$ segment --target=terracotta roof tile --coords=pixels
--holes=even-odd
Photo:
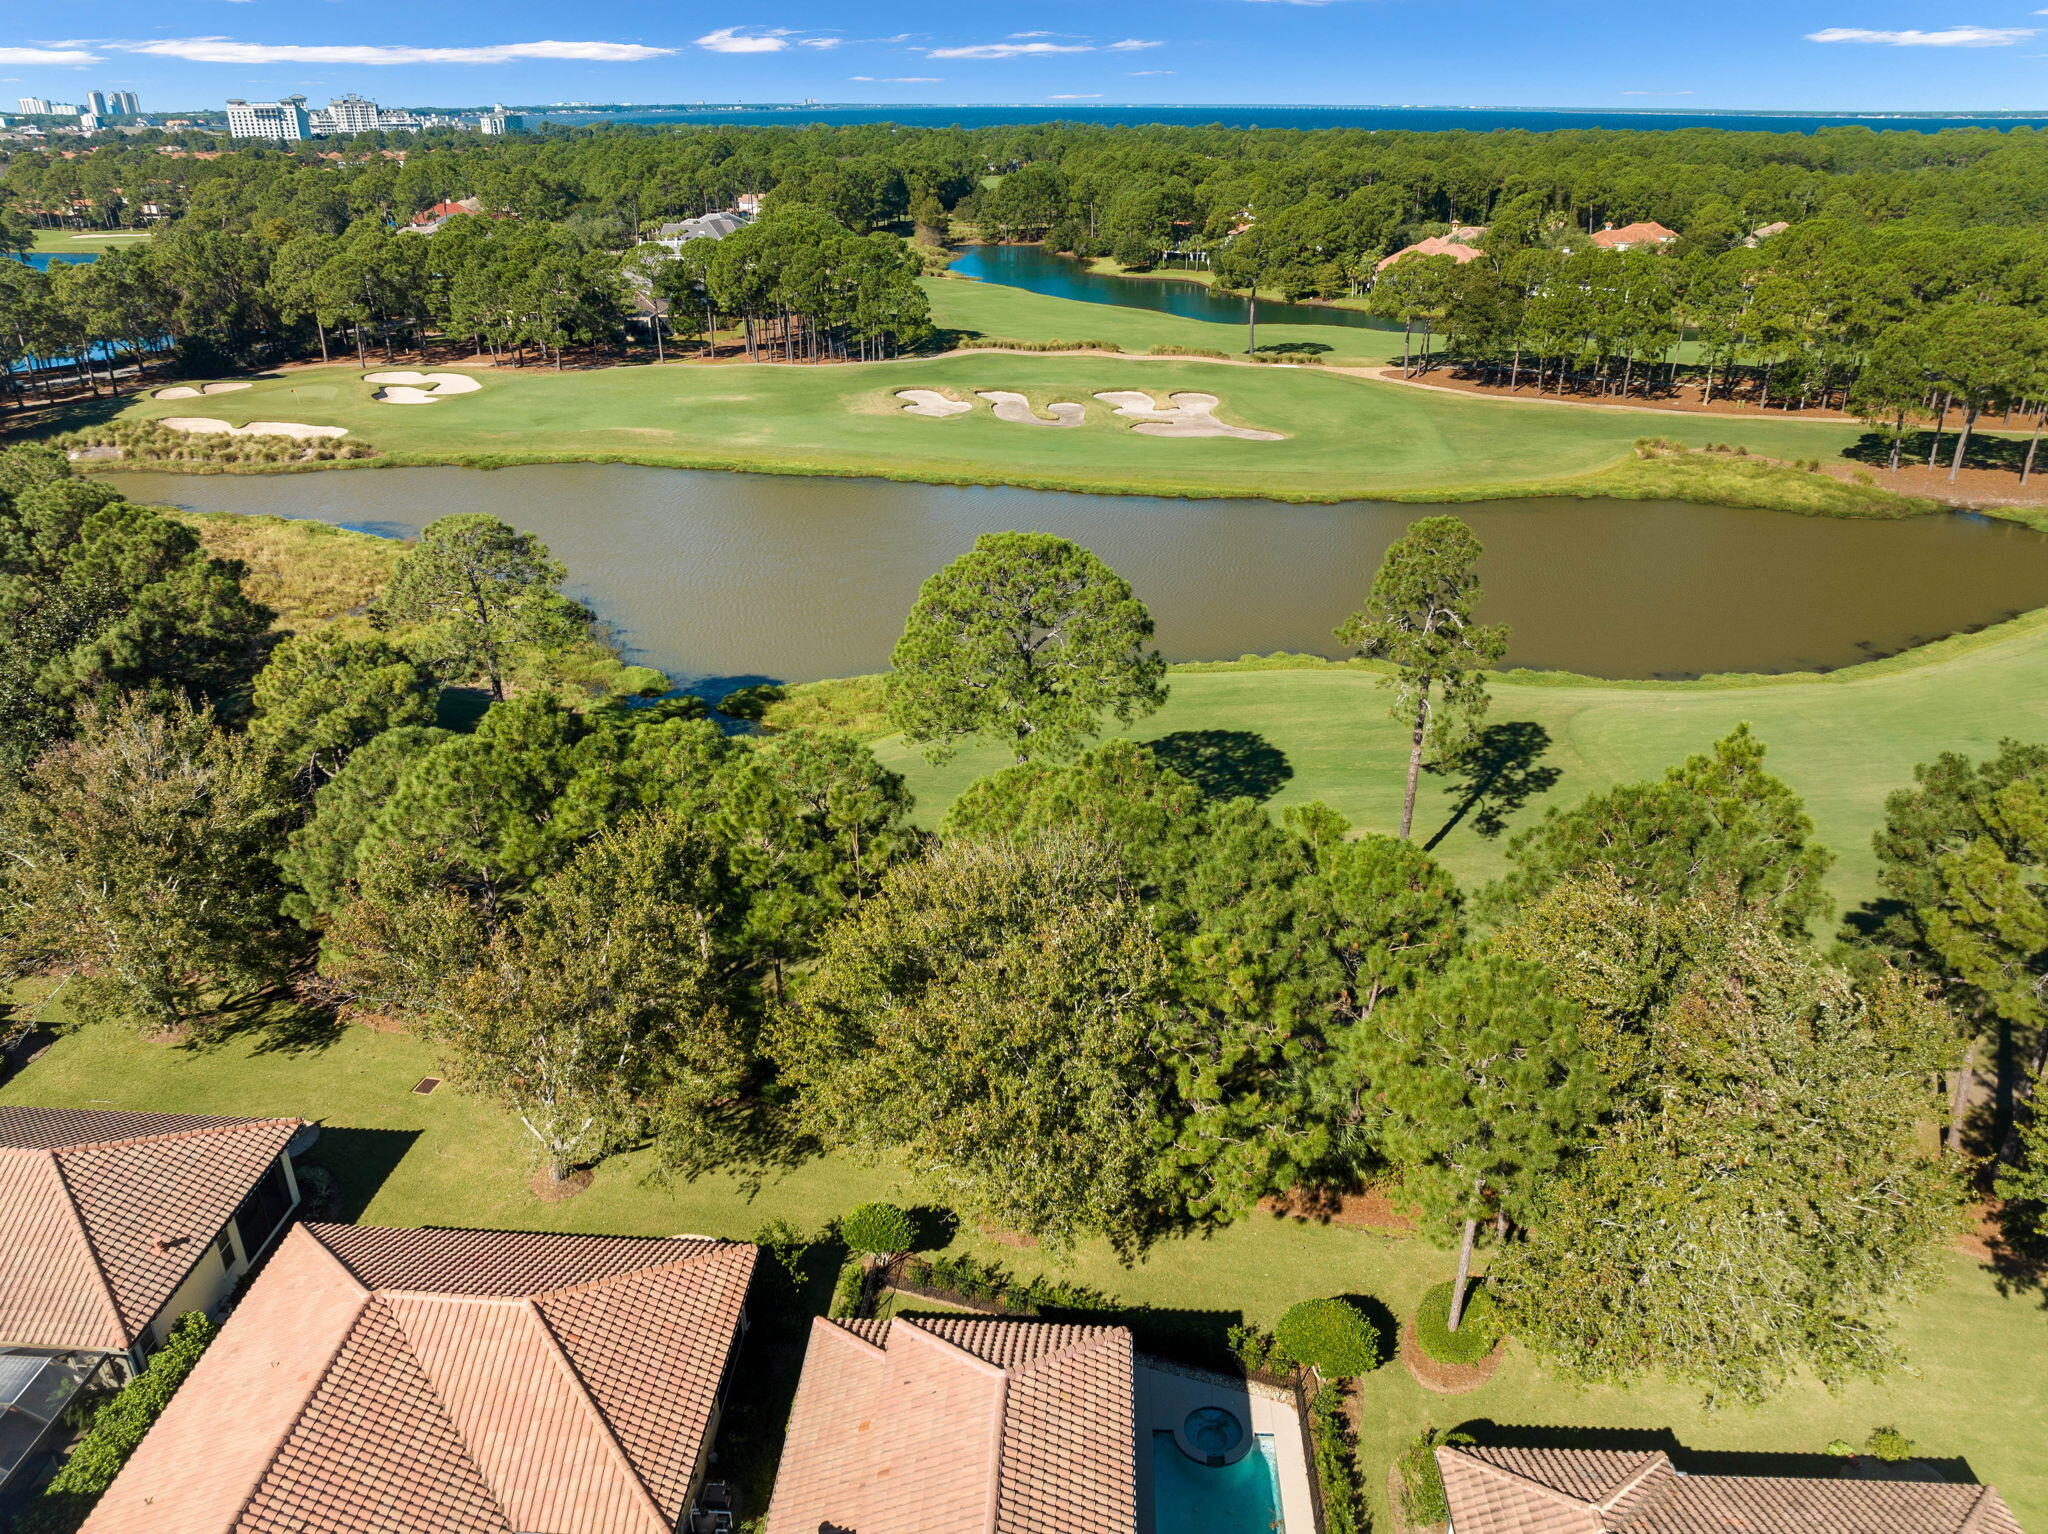
[[[236,1119],[0,1106],[0,1344],[124,1350],[140,1338],[244,1199],[303,1125],[298,1119]]]
[[[1583,1451],[1450,1446],[1437,1451],[1455,1534],[2021,1534],[2009,1510],[1993,1488],[1949,1483],[1681,1475],[1662,1452]]]
[[[85,1527],[93,1534],[493,1534],[668,1534],[686,1509],[752,1272],[755,1248],[721,1242],[311,1225],[295,1229]]]
[[[851,1534],[1037,1534],[1054,1527],[1066,1534],[1129,1534],[1136,1519],[1132,1352],[1129,1333],[1120,1328],[1063,1326],[1030,1321],[919,1317],[880,1324],[816,1322],[794,1406],[784,1455],[766,1525],[767,1534],[815,1534],[827,1526]]]

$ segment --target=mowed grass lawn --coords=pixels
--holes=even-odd
[[[34,232],[33,253],[95,254],[131,246],[138,241],[148,238],[149,230],[101,231],[78,231],[62,229],[39,229]]]
[[[1555,783],[1504,816],[1506,832],[1485,837],[1469,813],[1435,849],[1468,888],[1500,871],[1508,836],[1552,806],[1566,806],[1615,783],[1650,778],[1747,720],[1770,748],[1769,765],[1802,795],[1822,841],[1837,853],[1830,883],[1844,906],[1872,894],[1875,864],[1870,842],[1889,792],[1912,784],[1912,767],[1944,750],[1986,755],[2005,737],[2048,741],[2048,615],[2031,615],[1977,635],[1955,637],[1900,657],[1825,676],[1753,680],[1756,685],[1498,681],[1490,721],[1535,723],[1549,740],[1532,765],[1556,771]],[[1321,799],[1367,830],[1395,831],[1406,763],[1406,741],[1372,672],[1335,668],[1175,672],[1167,706],[1125,731],[1135,740],[1213,731],[1224,756],[1265,748],[1280,753],[1273,807]],[[898,736],[876,742],[879,759],[907,776],[922,821],[933,824],[962,789],[1008,760],[998,747],[974,747],[936,768]],[[1467,788],[1465,779],[1426,776],[1418,805],[1417,835],[1428,840],[1448,821]]]
[[[1646,428],[1642,417],[1574,408],[1474,400],[1309,369],[1233,366],[1196,360],[996,353],[829,368],[750,364],[631,366],[559,373],[547,368],[484,370],[481,391],[422,405],[381,404],[353,365],[301,369],[260,377],[250,389],[194,400],[133,399],[123,410],[131,419],[205,415],[240,425],[261,420],[344,426],[397,462],[600,460],[1193,495],[1254,495],[1304,500],[1441,495],[1449,491],[1592,473],[1620,460]],[[1180,389],[1215,393],[1223,421],[1287,434],[1282,442],[1163,438],[1138,434],[1093,393],[1133,388],[1162,397]],[[937,389],[971,401],[977,389],[1014,389],[1040,405],[1065,399],[1083,404],[1088,416],[1078,429],[1001,422],[983,402],[967,413],[937,420],[905,414],[896,390]],[[1743,426],[1751,449],[1780,457],[1836,456],[1857,434],[1844,425],[1769,422]],[[1699,445],[1729,438],[1727,423],[1671,417],[1656,430]]]
[[[758,1182],[725,1175],[663,1185],[644,1181],[651,1164],[643,1153],[606,1162],[589,1191],[565,1203],[540,1204],[524,1186],[530,1166],[517,1124],[498,1110],[447,1085],[422,1098],[410,1089],[437,1069],[432,1049],[409,1037],[352,1028],[299,1045],[257,1031],[205,1050],[154,1043],[115,1027],[69,1032],[0,1089],[4,1103],[319,1118],[326,1130],[311,1159],[337,1174],[348,1217],[370,1222],[748,1238],[773,1217],[810,1229],[869,1197],[916,1201],[923,1192],[880,1170],[825,1157]],[[1978,1477],[1997,1483],[2027,1527],[2048,1529],[2048,1466],[2038,1452],[2040,1424],[2048,1419],[2048,1315],[2037,1294],[2002,1296],[1976,1263],[1956,1255],[1940,1288],[1903,1312],[1901,1331],[1912,1369],[1881,1384],[1855,1384],[1836,1396],[1804,1382],[1757,1410],[1706,1411],[1696,1390],[1647,1379],[1629,1390],[1583,1389],[1517,1351],[1479,1392],[1448,1399],[1420,1389],[1396,1362],[1367,1377],[1359,1391],[1362,1471],[1378,1503],[1392,1455],[1423,1426],[1471,1421],[1669,1430],[1686,1447],[1815,1452],[1835,1436],[1859,1440],[1877,1424],[1896,1424],[1936,1457],[1965,1457]],[[1130,1270],[1097,1247],[1085,1248],[1063,1269],[1042,1252],[995,1245],[969,1231],[955,1244],[1027,1272],[1057,1271],[1129,1302],[1200,1312],[1218,1329],[1240,1318],[1269,1326],[1291,1302],[1336,1293],[1372,1294],[1402,1315],[1452,1267],[1452,1254],[1429,1241],[1257,1213],[1213,1236],[1167,1242]]]
[[[1105,340],[1132,351],[1173,344],[1242,355],[1248,338],[1245,325],[1201,320],[1135,306],[1105,304],[1039,294],[1020,288],[961,277],[925,278],[922,283],[930,299],[934,323],[943,329],[1001,339],[1029,342]],[[1260,348],[1310,347],[1327,365],[1378,366],[1402,357],[1402,332],[1367,326],[1287,324],[1260,320],[1256,333]]]

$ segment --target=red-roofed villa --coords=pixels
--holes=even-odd
[[[85,1534],[672,1534],[690,1511],[708,1461],[757,1250],[724,1241],[304,1224],[293,1229],[86,1522]]]
[[[2020,1527],[1994,1488],[1941,1481],[1830,1479],[1684,1474],[1663,1451],[1584,1450],[1471,1446],[1438,1448],[1436,1455],[1450,1511],[1449,1534],[2021,1534]]]

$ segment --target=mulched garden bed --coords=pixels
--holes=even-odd
[[[1417,1340],[1413,1317],[1403,1324],[1400,1342],[1400,1357],[1415,1380],[1427,1389],[1445,1395],[1462,1394],[1478,1388],[1496,1373],[1504,1357],[1505,1343],[1500,1344],[1476,1365],[1445,1364],[1432,1359],[1422,1351]]]

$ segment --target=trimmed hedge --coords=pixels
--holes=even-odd
[[[1313,1369],[1330,1379],[1355,1377],[1371,1371],[1385,1360],[1385,1340],[1379,1326],[1358,1307],[1341,1297],[1300,1302],[1282,1315],[1274,1331],[1275,1351],[1284,1358]]]
[[[218,1329],[206,1315],[194,1311],[178,1319],[163,1347],[152,1356],[143,1371],[106,1402],[53,1480],[15,1516],[14,1534],[74,1534],[195,1365]]]
[[[1461,1325],[1455,1334],[1449,1330],[1448,1318],[1453,1284],[1447,1280],[1426,1291],[1416,1315],[1416,1340],[1423,1353],[1435,1362],[1453,1365],[1475,1365],[1492,1353],[1502,1338],[1502,1325],[1484,1279],[1474,1279],[1469,1284]]]
[[[1356,1446],[1347,1422],[1341,1390],[1333,1387],[1321,1389],[1311,1403],[1309,1417],[1316,1472],[1324,1516],[1324,1534],[1365,1534],[1371,1524],[1356,1464]]]
[[[915,1242],[915,1228],[909,1213],[892,1204],[873,1202],[857,1206],[839,1221],[839,1233],[849,1250],[858,1254],[893,1256],[908,1251]]]

